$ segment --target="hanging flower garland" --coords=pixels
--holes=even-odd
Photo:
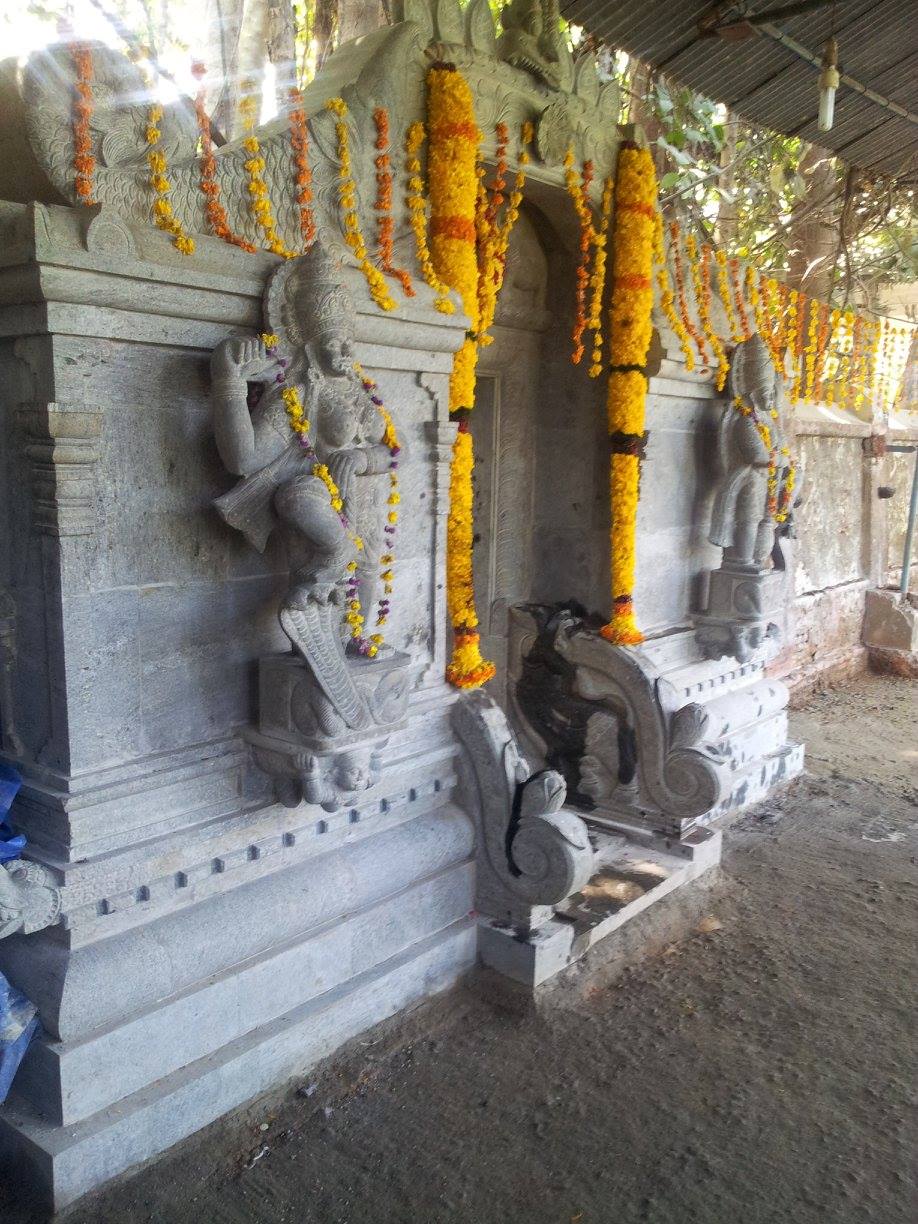
[[[711,297],[710,274],[710,261],[711,249],[709,245],[703,244],[699,260],[697,244],[694,235],[688,234],[685,239],[686,251],[691,271],[700,323],[704,334],[711,348],[716,367],[715,384],[717,390],[723,389],[729,369],[724,350],[714,329],[710,312]]]
[[[656,274],[661,308],[678,339],[685,361],[686,370],[690,372],[694,369],[695,359],[689,340],[689,335],[675,308],[675,300],[669,275],[663,231],[662,217],[658,209],[655,215],[653,257],[657,269]]]
[[[814,401],[820,402],[824,391],[823,384],[825,377],[829,338],[829,324],[830,314],[828,305],[824,303],[818,303],[818,334],[815,369],[815,379],[812,393]]]
[[[242,143],[248,156],[244,163],[248,178],[249,208],[258,226],[264,235],[268,249],[274,253],[285,258],[293,258],[296,253],[288,248],[279,235],[268,188],[263,176],[266,166],[255,131],[258,111],[258,102],[252,81],[245,81],[242,86],[242,95],[239,106],[243,129],[246,135]]]
[[[731,293],[727,256],[725,250],[719,249],[715,251],[715,260],[717,267],[717,279],[720,296],[723,304],[729,331],[734,342],[739,342],[743,337],[734,308]]]
[[[479,347],[487,346],[493,341],[488,332],[494,318],[498,293],[502,282],[503,270],[499,253],[501,236],[498,218],[504,199],[506,181],[509,129],[505,123],[499,123],[496,128],[495,173],[490,192],[486,188],[484,180],[484,168],[479,166],[475,219],[478,266],[478,309],[479,317],[478,340]]]
[[[564,161],[566,185],[580,223],[579,248],[579,258],[576,273],[576,316],[572,335],[573,347],[571,362],[578,365],[582,359],[585,349],[582,337],[588,325],[587,310],[587,298],[589,286],[589,265],[591,248],[595,240],[595,233],[589,201],[589,191],[593,175],[593,163],[589,160],[584,161],[579,178],[574,167],[574,152],[572,147],[567,150]]]
[[[313,210],[312,173],[309,161],[309,139],[308,124],[301,91],[295,85],[289,92],[291,107],[288,117],[295,169],[296,197],[299,213],[300,227],[304,248],[308,248],[316,237],[316,229]]]
[[[454,65],[437,63],[427,73],[429,136],[430,247],[436,275],[458,292],[471,325],[463,345],[455,355],[450,383],[450,412],[459,414],[459,427],[453,453],[450,484],[450,506],[447,528],[447,605],[454,633],[453,656],[447,668],[447,679],[459,688],[478,688],[493,676],[496,667],[481,656],[473,578],[473,444],[467,416],[474,404],[479,321],[478,266],[476,247],[477,152],[481,136],[475,120],[471,90]]]
[[[415,240],[416,258],[425,282],[435,293],[434,307],[443,314],[454,314],[454,306],[449,297],[449,287],[437,275],[434,268],[427,239],[427,227],[425,189],[420,158],[420,151],[425,139],[424,124],[418,121],[410,125],[406,134],[406,170],[408,177],[406,202],[409,214],[409,221]]]
[[[489,220],[487,209],[485,215],[484,242],[480,237],[478,247],[480,312],[478,334],[478,347],[484,347],[493,342],[489,330],[493,323],[499,294],[504,282],[507,252],[511,235],[519,216],[530,158],[527,147],[533,139],[534,132],[532,123],[526,122],[521,127],[520,144],[517,157],[518,165],[502,221],[495,210],[493,220]]]
[[[378,392],[378,385],[365,374],[358,363],[356,368],[365,389],[385,425],[382,443],[390,452],[387,523],[384,528],[384,545],[379,559],[382,594],[377,603],[375,626],[379,630],[387,623],[391,608],[390,597],[394,589],[394,573],[392,567],[395,561],[394,549],[399,515],[398,507],[401,501],[398,473],[401,446],[394,422]],[[383,645],[384,634],[377,632],[370,636],[371,648]]]
[[[626,140],[619,149],[615,188],[616,202],[612,246],[612,292],[609,316],[611,360],[608,388],[607,411],[611,448],[610,475],[612,616],[600,632],[615,645],[633,645],[644,640],[634,617],[633,599],[637,510],[641,464],[648,439],[644,428],[647,385],[645,367],[652,331],[653,288],[651,279],[653,258],[657,192],[653,159],[648,150]]]
[[[819,304],[816,300],[811,298],[808,303],[807,336],[804,352],[804,369],[802,398],[808,402],[813,402],[815,396],[817,353],[819,329]]]
[[[602,311],[605,288],[607,259],[607,243],[614,191],[614,179],[610,174],[605,181],[601,200],[600,223],[595,235],[595,249],[593,269],[590,276],[590,295],[589,326],[593,334],[591,356],[591,364],[588,370],[589,377],[598,378],[602,371],[603,344],[602,325]]]
[[[377,191],[374,206],[377,216],[377,236],[382,270],[398,279],[407,298],[416,295],[409,272],[405,269],[394,266],[393,261],[394,255],[393,246],[394,224],[391,212],[392,204],[392,177],[391,168],[388,111],[382,107],[376,107],[373,113],[376,136],[375,142],[376,154],[374,161]]]
[[[94,100],[92,86],[94,70],[91,50],[85,44],[77,43],[71,45],[71,55],[76,77],[74,89],[72,129],[74,149],[73,165],[75,172],[74,189],[78,202],[84,205],[94,204],[94,172],[96,163],[93,155],[90,128]]]
[[[734,407],[743,416],[751,419],[762,442],[769,455],[767,482],[768,497],[767,506],[769,514],[777,524],[786,522],[790,509],[796,477],[796,465],[787,446],[776,448],[773,444],[770,427],[761,418],[753,406],[746,403],[738,394],[734,399]],[[780,459],[784,459],[783,476],[779,476]],[[771,416],[776,420],[778,415],[776,410],[772,409]]]
[[[791,363],[791,400],[797,400],[799,391],[799,358],[800,354],[799,319],[800,293],[796,290],[790,290],[787,297],[786,337],[787,349],[790,355]]]
[[[160,104],[154,103],[149,108],[145,137],[148,148],[147,159],[150,172],[149,182],[154,195],[153,212],[154,221],[158,228],[172,235],[174,246],[184,255],[191,255],[195,249],[195,243],[175,216],[169,198],[172,188],[167,176],[167,162],[165,154],[156,147],[162,138],[159,126],[164,111]]]
[[[741,266],[738,258],[731,258],[729,262],[733,296],[741,339],[749,339],[752,333],[744,299],[741,277]]]
[[[192,73],[201,84],[196,94],[194,102],[201,144],[200,173],[199,187],[205,198],[205,217],[213,234],[228,243],[252,253],[258,248],[231,230],[225,208],[220,200],[220,186],[216,176],[217,165],[214,153],[210,120],[206,111],[203,81],[206,74],[205,66],[199,62],[192,65]]]
[[[348,113],[347,105],[341,97],[326,100],[325,107],[336,116],[335,125],[339,166],[338,183],[338,197],[344,216],[344,240],[359,262],[372,299],[380,309],[387,311],[395,309],[396,304],[390,293],[383,274],[370,262],[361,227],[357,203],[357,191],[352,172],[349,129],[346,120]]]
[[[687,294],[682,261],[681,246],[681,231],[678,223],[673,220],[670,224],[670,246],[673,258],[674,273],[681,318],[686,332],[693,340],[702,366],[708,365],[708,357],[703,338],[695,326],[688,308]],[[694,363],[689,369],[694,367]]]

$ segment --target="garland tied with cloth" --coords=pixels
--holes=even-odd
[[[610,442],[611,558],[612,616],[600,633],[615,645],[634,645],[644,640],[634,617],[635,544],[641,461],[644,457],[648,435],[644,428],[647,386],[646,363],[652,332],[653,285],[652,278],[656,221],[657,184],[653,160],[648,150],[630,141],[621,144],[616,171],[615,194],[616,205],[612,237],[612,288],[609,316],[611,359],[607,399],[607,413]]]

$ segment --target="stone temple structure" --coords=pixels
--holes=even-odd
[[[588,57],[574,63],[534,4],[514,2],[499,42],[484,0],[403,0],[398,24],[341,48],[306,92],[319,240],[294,261],[225,244],[205,226],[194,126],[183,106],[167,107],[162,122],[175,210],[197,241],[190,259],[151,223],[143,140],[143,81],[118,53],[96,46],[95,204],[79,207],[72,193],[72,57],[60,46],[4,73],[0,160],[0,416],[4,439],[0,478],[0,750],[23,779],[10,819],[28,839],[24,858],[0,866],[0,970],[38,1007],[42,1026],[0,1111],[1,1166],[62,1206],[318,1060],[370,1025],[458,981],[481,962],[532,991],[642,910],[719,862],[718,817],[757,799],[801,769],[802,748],[787,741],[787,688],[765,673],[785,631],[788,540],[764,528],[762,461],[706,375],[686,373],[662,320],[653,343],[635,600],[648,640],[639,648],[614,648],[595,631],[608,604],[607,446],[602,388],[569,363],[577,232],[561,163],[570,144],[605,176],[616,161],[618,98]],[[490,347],[482,351],[473,428],[478,453],[475,574],[484,651],[499,667],[488,689],[463,695],[444,681],[449,642],[444,593],[450,452],[448,378],[467,320],[439,312],[419,274],[416,295],[381,313],[344,242],[337,200],[334,120],[324,100],[344,97],[361,209],[372,201],[374,107],[388,107],[395,150],[424,111],[424,72],[433,57],[454,60],[471,84],[489,158],[496,121],[535,123],[535,148]],[[373,568],[349,570],[344,528],[285,431],[281,386],[299,388],[316,444],[371,552],[385,533],[387,446],[354,358],[377,385],[400,433],[401,518],[388,639],[375,658],[353,652],[339,625],[348,591],[375,600]],[[285,116],[259,133],[280,236],[298,243]],[[231,228],[260,245],[246,202],[244,150],[234,143],[218,151],[217,175]],[[781,407],[781,381],[763,379],[754,339],[734,359],[733,378],[747,396]],[[415,269],[408,216],[396,207],[395,258]],[[604,880],[628,879],[628,899],[602,903]],[[269,353],[260,335],[274,332],[285,366]]]

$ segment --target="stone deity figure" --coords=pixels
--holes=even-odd
[[[720,478],[714,500],[708,540],[723,549],[722,564],[710,574],[707,607],[695,617],[696,638],[705,656],[714,660],[728,654],[743,662],[769,643],[774,648],[785,630],[788,594],[785,556],[776,546],[779,534],[792,536],[794,500],[790,443],[793,436],[782,395],[783,382],[761,337],[757,334],[737,345],[731,361],[729,390],[730,402],[724,407],[718,434]]]
[[[280,339],[273,355],[262,340],[229,338],[218,344],[211,358],[214,425],[217,447],[226,468],[243,479],[214,504],[224,519],[261,551],[273,532],[284,538],[288,554],[291,579],[279,613],[283,629],[309,665],[326,697],[348,727],[360,726],[364,718],[359,697],[349,677],[343,647],[353,654],[357,646],[345,622],[346,605],[357,591],[364,617],[372,615],[377,570],[388,510],[378,480],[371,479],[387,471],[392,457],[382,441],[386,427],[354,367],[355,308],[328,253],[316,241],[305,255],[287,262],[272,275],[265,298],[266,329]],[[306,449],[292,428],[283,391],[295,387],[310,425]],[[341,494],[342,510],[334,509],[328,485],[313,470],[323,463]]]
[[[769,470],[771,455],[751,415],[743,415],[732,401],[737,396],[768,427],[772,449],[779,457],[776,475],[778,488],[784,488],[789,465],[787,455],[792,434],[785,419],[786,406],[783,400],[783,379],[775,370],[764,341],[757,333],[737,345],[731,362],[730,381],[731,402],[724,410],[719,429],[718,442],[721,478],[715,497],[709,538],[710,542],[724,549],[723,566],[758,571],[765,569],[774,548],[778,525],[770,509]],[[792,521],[792,507],[788,507],[785,531],[789,531]]]

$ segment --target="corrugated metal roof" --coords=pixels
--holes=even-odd
[[[837,95],[834,127],[828,134],[817,131],[817,70],[777,40],[761,32],[737,43],[699,35],[698,20],[714,6],[689,0],[665,0],[664,4],[638,0],[561,0],[562,15],[608,43],[662,69],[667,75],[725,104],[752,122],[832,149],[848,162],[868,170],[918,180],[918,5],[915,0],[846,0],[776,22],[775,26],[818,58],[833,29],[839,44],[840,71],[910,112],[909,116],[898,115],[842,82]],[[779,6],[782,0],[756,0],[752,3],[723,6],[722,20],[764,13]]]

